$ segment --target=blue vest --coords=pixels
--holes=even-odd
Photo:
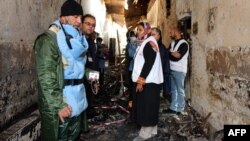
[[[60,29],[57,33],[57,41],[59,49],[60,50],[63,57],[64,69],[64,79],[82,79],[84,75],[85,71],[86,56],[86,52],[88,48],[88,44],[85,37],[80,34],[78,30],[73,27],[73,26],[64,24],[63,26],[65,30],[66,33],[72,36],[70,40],[71,45],[73,49],[70,49],[66,41],[65,33],[64,33],[62,29]],[[64,101],[71,106],[72,110],[71,118],[72,117],[77,116],[81,114],[81,112],[85,110],[88,106],[84,84],[80,84],[78,85],[68,85],[64,87],[63,92]],[[58,25],[59,27],[60,25],[58,21],[54,23]]]

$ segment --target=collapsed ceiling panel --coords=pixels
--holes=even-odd
[[[128,0],[128,10],[125,10],[125,14],[126,24],[128,28],[135,28],[136,24],[140,21],[142,16],[146,17],[147,14],[148,4],[150,0]]]
[[[125,0],[105,0],[105,3],[107,11],[106,11],[108,15],[110,15],[112,18],[112,20],[122,26],[125,24],[124,10]]]
[[[113,21],[123,26],[125,23],[128,28],[131,27],[135,27],[137,22],[140,21],[141,17],[142,16],[146,16],[147,12],[148,4],[150,0],[109,0],[105,0],[106,10],[107,8],[107,14],[111,15]],[[127,1],[128,7],[128,9],[125,9],[125,2]]]
[[[118,14],[123,15],[124,18],[124,6],[122,5],[118,5],[106,4],[107,13],[111,14],[115,13]]]

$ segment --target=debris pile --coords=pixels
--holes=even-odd
[[[100,90],[99,94],[95,98],[95,105],[92,109],[95,116],[88,119],[89,128],[89,132],[81,134],[79,141],[130,141],[137,136],[139,129],[141,128],[130,120],[130,109],[128,109],[127,104],[128,93],[126,88],[120,80],[120,73],[114,68],[108,71],[105,76],[106,83],[104,85]],[[159,116],[160,120],[158,124],[158,135],[148,140],[151,141],[210,141],[208,140],[217,141],[223,141],[223,131],[219,131],[212,135],[209,134],[209,127],[207,121],[211,115],[210,112],[206,117],[202,117],[189,105],[187,106],[184,112],[179,115],[167,115],[162,113],[161,111],[169,106],[169,102],[165,99],[161,97],[161,103]]]

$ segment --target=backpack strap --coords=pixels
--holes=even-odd
[[[64,32],[66,38],[66,42],[69,48],[72,49],[72,46],[70,42],[70,39],[73,38],[73,37],[66,32],[63,26],[59,20],[59,22],[60,24],[63,32]]]

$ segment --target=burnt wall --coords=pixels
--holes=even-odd
[[[191,19],[188,24],[192,27],[187,32],[191,35],[190,44],[191,42],[189,69],[186,86],[186,98],[191,100],[191,106],[204,117],[205,117],[211,113],[211,116],[207,119],[211,126],[211,130],[219,130],[223,129],[224,124],[250,124],[250,68],[250,55],[250,42],[249,38],[250,32],[249,25],[250,21],[248,17],[250,10],[250,1],[244,0],[238,1],[218,0],[206,0],[208,1],[192,0],[187,1],[181,0],[151,0],[149,6],[147,18],[153,25],[158,27],[162,30],[163,38],[163,42],[168,46],[170,41],[169,36],[169,29],[172,25],[177,24],[178,21],[185,22],[186,19]]]
[[[64,1],[58,0],[34,1],[28,0],[0,0],[0,16],[5,18],[0,19],[1,26],[0,27],[0,95],[0,126],[1,128],[14,118],[17,115],[21,113],[30,106],[35,104],[37,100],[36,87],[36,80],[34,66],[33,44],[36,36],[46,30],[49,24],[50,23],[57,18],[60,13],[60,9],[61,5]]]
[[[192,70],[190,84],[191,82],[191,104],[201,115],[205,117],[210,113],[212,114],[207,121],[217,130],[223,129],[224,124],[250,124],[250,112],[249,108],[250,100],[250,62],[249,64],[250,43],[249,38],[250,32],[248,25],[250,21],[247,17],[249,12],[250,2],[245,0],[239,1],[229,1],[223,0],[219,1],[211,0],[205,1],[193,0],[183,4],[182,0],[177,0],[176,11],[178,19],[180,19],[190,12],[192,19],[192,30],[191,34],[192,42],[192,63],[190,66]]]
[[[148,22],[150,23],[152,27],[158,27],[162,32],[162,41],[168,48],[168,46],[171,41],[170,42],[169,32],[169,28],[175,26],[178,20],[175,12],[176,10],[176,5],[175,1],[171,0],[151,0],[149,3],[147,17]]]

